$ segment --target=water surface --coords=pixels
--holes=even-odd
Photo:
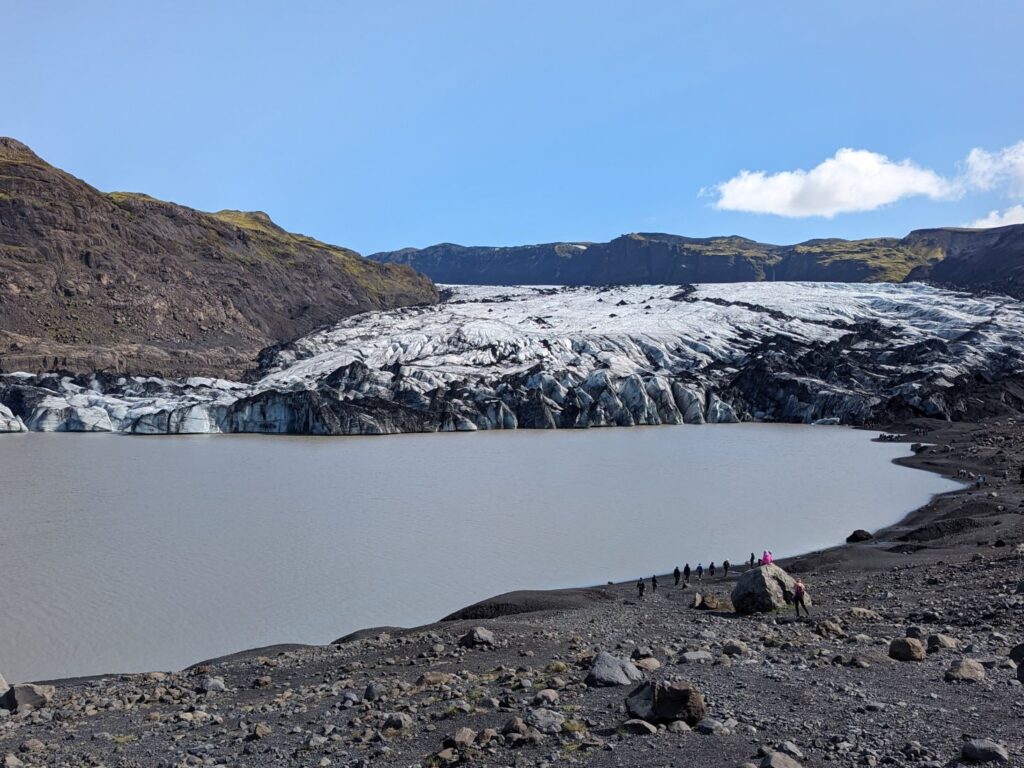
[[[854,528],[872,529],[891,523],[954,483],[891,463],[907,446],[870,442],[870,433],[838,428],[746,424],[543,432],[528,431],[332,438],[241,436],[138,437],[36,433],[0,436],[0,558],[4,572],[0,598],[0,672],[14,681],[89,674],[180,668],[205,658],[256,646],[286,642],[324,643],[359,627],[423,624],[477,600],[511,589],[580,586],[668,571],[676,564],[743,559],[768,547],[779,557],[837,543]]]

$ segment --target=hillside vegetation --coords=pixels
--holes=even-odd
[[[926,280],[953,287],[989,289],[1020,295],[1024,285],[1024,224],[988,230],[942,229],[916,231],[903,238],[874,238],[861,240],[817,239],[794,245],[766,244],[740,237],[691,238],[661,233],[632,233],[605,243],[558,243],[509,247],[470,247],[448,244],[373,254],[370,258],[381,262],[410,265],[440,282],[480,284],[553,284],[580,285],[770,281],[894,282]]]
[[[137,193],[104,193],[43,161],[21,142],[0,137],[0,370],[106,370],[169,375],[208,374],[235,375],[252,366],[260,348],[293,338],[353,313],[437,301],[437,292],[430,280],[407,266],[371,262],[351,250],[282,230],[265,213],[227,210],[209,214]]]

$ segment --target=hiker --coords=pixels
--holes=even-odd
[[[651,581],[652,587],[652,592],[656,592],[657,591],[658,583],[657,577],[656,575],[652,575]]]
[[[698,563],[696,570],[697,577],[699,582],[703,582],[702,581],[704,570],[702,563]]]
[[[642,577],[638,581],[636,586],[638,594],[638,598],[642,600],[644,598],[644,594],[646,586]]]
[[[727,558],[723,563],[723,578],[728,578],[729,572],[731,566],[730,562]]]
[[[752,568],[755,566],[755,554],[751,551],[749,562],[749,567]]]
[[[714,577],[716,573],[716,567],[713,561],[709,564],[708,574],[709,572],[709,574],[710,579]]]
[[[684,567],[683,572],[685,583],[688,586],[690,582],[691,570],[688,561]]]
[[[674,584],[677,588],[680,584],[681,572],[678,566],[676,566],[673,572],[674,580]]]
[[[763,565],[768,565],[772,563],[772,560],[770,552],[764,549],[762,556],[761,561]]]
[[[800,608],[803,607],[805,613],[809,618],[809,611],[805,603],[805,587],[801,579],[797,578],[793,592],[794,603],[798,619],[800,615]]]

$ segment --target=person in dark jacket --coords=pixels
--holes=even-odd
[[[652,592],[656,592],[658,587],[658,582],[657,577],[656,575],[652,575],[651,582],[652,588]]]
[[[731,566],[730,562],[727,558],[723,563],[723,578],[728,578],[729,572]]]
[[[644,580],[640,577],[636,585],[637,590],[639,599],[643,599],[646,587]]]
[[[797,579],[794,587],[793,594],[795,608],[798,619],[800,615],[800,609],[802,606],[805,613],[809,618],[809,611],[805,602],[805,587],[801,579]]]
[[[683,570],[683,575],[685,580],[685,584],[688,585],[690,584],[691,569],[688,563],[686,563]]]
[[[674,580],[674,584],[677,588],[679,586],[681,577],[681,572],[678,566],[676,566],[673,572]]]
[[[713,561],[709,564],[708,574],[709,572],[709,574],[710,579],[714,577],[716,573],[716,567]]]

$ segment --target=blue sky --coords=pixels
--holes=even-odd
[[[25,141],[46,159],[103,189],[140,191],[205,210],[264,209],[282,226],[365,252],[446,241],[494,245],[567,240],[603,240],[630,231],[664,231],[690,235],[737,234],[779,243],[828,236],[901,235],[913,228],[991,221],[1024,220],[1024,4],[1017,2],[694,2],[512,1],[234,2],[47,2],[0,0],[7,76],[0,106],[0,133]]]

